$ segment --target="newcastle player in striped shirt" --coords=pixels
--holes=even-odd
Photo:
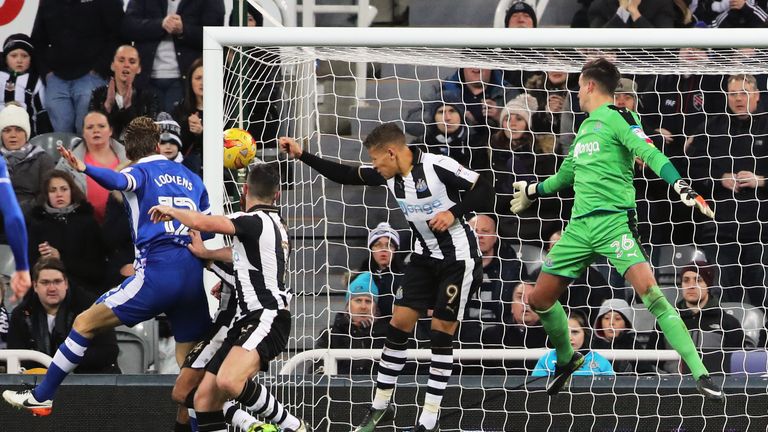
[[[395,197],[409,224],[416,242],[414,253],[405,271],[403,286],[397,289],[395,304],[379,366],[375,397],[366,417],[356,431],[367,432],[394,418],[394,407],[390,402],[397,378],[406,363],[406,346],[418,319],[428,309],[432,309],[431,342],[432,355],[428,385],[424,405],[415,431],[438,431],[438,414],[443,395],[453,367],[452,344],[459,318],[463,316],[467,300],[482,282],[482,266],[477,238],[463,217],[470,211],[484,211],[490,209],[493,198],[491,186],[476,173],[464,167],[449,157],[423,153],[415,147],[407,147],[403,131],[392,122],[377,127],[369,134],[364,143],[372,162],[372,166],[353,167],[325,160],[304,151],[295,140],[285,137],[280,138],[280,146],[290,157],[301,160],[332,181],[349,185],[386,186]]]
[[[287,344],[291,323],[289,305],[292,295],[285,285],[284,279],[289,250],[288,237],[284,222],[273,204],[279,195],[279,176],[273,168],[264,163],[252,166],[243,190],[246,212],[239,212],[225,216],[213,216],[163,205],[154,206],[149,212],[151,219],[157,223],[175,219],[189,228],[202,232],[217,233],[233,236],[233,246],[196,253],[198,257],[234,263],[237,311],[234,322],[217,352],[205,366],[206,372],[195,394],[193,403],[200,432],[227,432],[223,409],[226,402],[232,398],[271,422],[278,424],[283,432],[306,432],[305,423],[289,413],[263,385],[254,382],[250,378],[260,371],[266,371],[271,360],[283,352]]]

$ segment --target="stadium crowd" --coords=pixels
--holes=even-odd
[[[10,293],[0,298],[0,343],[50,352],[80,307],[132,275],[133,250],[128,217],[119,194],[112,194],[63,162],[53,148],[43,148],[48,133],[77,133],[70,150],[90,165],[118,170],[130,163],[121,144],[123,128],[136,116],[155,117],[163,130],[163,154],[202,175],[203,89],[202,26],[224,25],[224,0],[169,0],[167,10],[150,0],[130,0],[125,11],[120,0],[99,0],[78,3],[42,0],[31,34],[11,34],[2,45],[0,109],[1,152],[8,165],[12,184],[28,223],[33,286],[27,293]],[[739,304],[743,311],[763,315],[768,304],[766,293],[768,256],[768,190],[764,181],[768,171],[768,98],[760,98],[768,88],[767,76],[641,75],[623,77],[616,93],[616,105],[639,112],[646,135],[716,208],[716,220],[709,222],[668,197],[668,187],[640,163],[635,168],[640,233],[652,258],[658,246],[698,244],[707,261],[692,260],[676,275],[682,299],[676,304],[712,372],[730,372],[729,351],[767,346],[764,326],[749,334],[721,303]],[[444,154],[487,177],[498,195],[495,213],[476,215],[470,223],[478,234],[484,273],[482,287],[469,301],[457,339],[462,347],[545,348],[548,343],[538,317],[525,302],[542,261],[569,219],[572,200],[566,195],[541,199],[520,216],[509,213],[513,181],[540,181],[556,172],[569,150],[583,117],[577,96],[577,76],[558,71],[524,71],[460,68],[422,96],[423,104],[409,113],[403,123],[414,144],[431,153]],[[318,337],[317,347],[375,348],[383,346],[382,325],[392,313],[392,305],[402,278],[403,261],[410,247],[388,223],[382,222],[367,237],[371,256],[352,271],[345,308]],[[604,264],[588,268],[560,300],[570,308],[573,348],[667,348],[656,330],[640,324],[632,306],[640,307],[622,279]],[[765,0],[580,0],[582,7],[573,18],[572,27],[761,27],[766,25]],[[637,373],[679,370],[680,365],[607,362],[596,354],[591,359],[600,366],[586,373]],[[265,141],[276,139],[277,129],[268,119],[279,117],[269,102],[253,107],[254,135]],[[507,27],[538,27],[536,11],[525,2],[514,2],[505,16]],[[114,334],[106,336],[98,364],[86,370],[115,370]],[[545,357],[538,364],[511,364],[485,369],[519,373],[544,373],[553,367]],[[373,361],[357,360],[340,366],[340,372],[371,372]],[[708,56],[707,51],[683,48],[678,52],[682,61]],[[541,250],[540,260],[521,260],[522,246]],[[261,25],[261,15],[249,6],[248,25]],[[269,71],[263,80],[274,80],[278,71]],[[256,91],[267,101],[280,97]],[[51,273],[56,279],[40,280]]]

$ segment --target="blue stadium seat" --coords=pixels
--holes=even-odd
[[[57,145],[62,145],[67,148],[71,148],[73,142],[80,139],[80,137],[74,133],[60,132],[53,132],[35,136],[29,140],[31,144],[40,146],[44,150],[53,158],[55,162],[59,160],[60,155],[57,149]]]
[[[768,352],[764,351],[738,351],[731,354],[730,372],[737,374],[764,374],[768,373]]]

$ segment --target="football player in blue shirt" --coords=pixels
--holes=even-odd
[[[133,120],[125,130],[126,152],[134,164],[119,172],[87,165],[61,146],[59,151],[72,167],[92,178],[106,189],[122,191],[132,224],[132,233],[137,253],[135,264],[136,274],[125,281],[118,287],[104,294],[88,309],[76,317],[69,336],[56,353],[44,379],[32,390],[3,392],[3,398],[13,406],[28,410],[38,416],[50,415],[52,408],[52,398],[63,380],[79,363],[96,333],[122,325],[133,326],[163,313],[167,315],[171,323],[176,341],[176,357],[182,360],[191,347],[202,338],[210,325],[210,318],[203,282],[202,262],[187,249],[189,241],[188,228],[176,221],[170,220],[160,224],[153,224],[147,213],[151,207],[161,204],[209,213],[208,196],[202,180],[182,165],[171,161],[157,153],[160,140],[160,129],[150,118],[140,117]]]
[[[15,299],[20,299],[25,295],[31,284],[28,261],[28,241],[25,220],[19,205],[8,174],[5,158],[0,155],[0,211],[3,217],[6,236],[14,257],[16,269],[11,279],[11,286]]]

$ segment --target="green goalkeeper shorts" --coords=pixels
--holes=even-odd
[[[573,279],[577,278],[594,260],[599,255],[605,256],[622,276],[634,264],[649,261],[640,244],[634,209],[626,212],[615,213],[601,212],[571,220],[563,233],[561,238],[554,246],[546,257],[542,270],[547,273]]]

